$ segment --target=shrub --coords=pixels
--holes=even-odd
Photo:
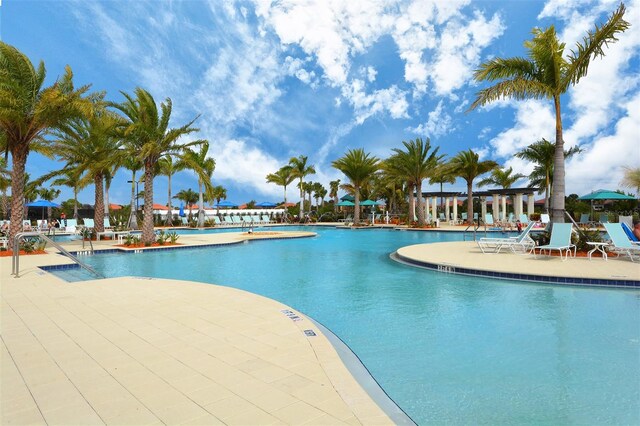
[[[179,235],[175,232],[170,232],[166,234],[172,244],[175,244],[178,239],[179,239]]]

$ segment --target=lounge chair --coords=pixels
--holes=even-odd
[[[339,223],[340,222],[348,223],[353,221],[353,217],[352,215],[348,215],[347,217],[343,219],[339,219]]]
[[[519,219],[522,225],[527,225],[530,223],[529,218],[527,214],[520,214]]]
[[[105,230],[108,229],[112,229],[115,227],[111,225],[109,217],[105,217],[103,220]]]
[[[232,214],[231,219],[233,223],[238,225],[242,224],[242,220],[241,220],[240,216],[233,215]]]
[[[562,262],[563,261],[567,260],[572,248],[574,258],[577,249],[575,245],[571,243],[572,229],[572,223],[554,223],[552,228],[550,241],[547,245],[535,247],[534,250],[535,255],[535,250],[539,250],[540,255],[544,251],[550,253],[555,250],[559,251]],[[563,258],[563,250],[565,254]]]
[[[212,216],[212,220],[214,221],[215,226],[220,226],[222,223],[219,217],[216,216]]]
[[[77,220],[75,219],[67,219],[66,222],[65,231],[71,233],[76,233],[77,231]]]
[[[589,213],[582,213],[579,222],[577,222],[578,225],[585,228],[590,228],[594,226],[593,222],[590,220],[590,216]]]
[[[232,216],[228,215],[224,215],[223,218],[225,224],[229,226],[234,225],[234,220],[233,222]]]
[[[608,216],[608,214],[606,213],[601,213],[599,219],[599,224],[601,225],[605,225],[603,224],[609,223]]]
[[[628,238],[620,224],[616,223],[604,223],[605,229],[612,241],[611,245],[609,248],[610,251],[615,253],[618,257],[622,254],[626,254],[632,262],[634,261],[633,254],[640,256],[640,245],[635,244]]]
[[[269,217],[268,215],[262,215],[262,222],[265,224],[273,223],[272,222]]]
[[[629,239],[630,240],[634,243],[640,243],[640,241],[635,235],[633,232],[632,228],[625,223],[624,222],[620,222],[621,225],[625,233]]]
[[[92,219],[86,218],[88,219],[83,219],[84,225],[87,228],[94,228],[94,219]]]
[[[499,253],[502,248],[509,248],[515,253],[519,252],[522,253],[530,252],[535,247],[535,243],[529,234],[535,223],[530,221],[526,228],[516,237],[504,238],[491,238],[487,237],[478,239],[477,243],[482,252],[486,254],[490,254]]]

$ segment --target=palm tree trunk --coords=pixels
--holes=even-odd
[[[359,187],[355,185],[354,202],[355,206],[354,207],[355,210],[354,215],[354,225],[359,225],[360,221],[360,198]]]
[[[110,205],[109,198],[109,194],[111,182],[111,178],[107,177],[105,180],[105,199],[104,212],[104,216],[105,218],[109,218],[109,203]]]
[[[78,191],[77,186],[74,186],[73,190],[74,196],[74,204],[73,217],[76,221],[79,217],[78,212],[78,204],[77,199]]]
[[[301,221],[304,215],[304,201],[305,199],[303,187],[303,180],[304,179],[300,178],[300,205],[299,214],[299,218]]]
[[[422,197],[421,192],[422,182],[420,179],[416,184],[417,207],[418,226],[422,227],[425,226],[425,211]]]
[[[173,225],[172,211],[171,198],[172,194],[171,189],[171,173],[167,173],[168,179],[168,204],[167,202],[168,209],[168,213],[166,221],[166,223],[169,227]]]
[[[103,174],[94,175],[95,193],[94,216],[94,228],[96,232],[104,232],[104,202],[103,179]]]
[[[410,223],[414,221],[415,219],[415,198],[413,194],[414,189],[414,185],[412,184],[408,184],[409,207],[408,218],[408,222]]]
[[[472,181],[467,183],[467,196],[468,194],[467,203],[467,224],[469,225],[473,224],[474,219],[473,204],[472,183]]]
[[[198,222],[198,227],[204,227],[204,219],[205,215],[204,206],[204,200],[203,196],[202,183],[200,179],[199,181],[199,201]]]
[[[153,177],[154,165],[150,160],[145,161],[144,182],[145,186],[144,189],[144,206],[143,213],[142,236],[142,242],[145,244],[152,244],[155,239],[153,217]]]
[[[284,201],[285,207],[287,202],[287,197],[286,193],[287,185],[284,185]]]
[[[552,196],[551,215],[552,223],[564,223],[565,197],[565,165],[564,146],[562,126],[561,115],[560,99],[557,94],[554,98],[556,117],[556,136],[554,158],[553,187]]]
[[[131,190],[130,213],[128,224],[128,228],[132,230],[138,230],[137,215],[135,200],[136,194],[135,195],[136,181],[136,175],[135,170],[132,171]]]
[[[22,231],[22,224],[24,212],[24,175],[28,149],[21,144],[16,144],[16,147],[11,151],[13,166],[11,172],[12,185],[11,190],[12,195],[11,200],[11,214],[9,234],[9,243],[12,244],[17,233]]]
[[[8,215],[9,203],[9,201],[6,190],[2,190],[2,198],[1,202],[2,214],[3,220]]]

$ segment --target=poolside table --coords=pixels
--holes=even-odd
[[[597,251],[601,253],[602,253],[602,257],[606,262],[608,258],[608,256],[605,250],[605,249],[609,244],[605,242],[587,242],[587,244],[594,247],[593,249],[588,252],[588,259],[591,260],[592,254]]]

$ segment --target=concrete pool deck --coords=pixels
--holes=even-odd
[[[1,302],[0,424],[395,424],[353,376],[322,329],[308,318],[282,303],[237,289],[184,281],[127,277],[69,283],[39,269],[40,265],[69,264],[54,248],[44,255],[20,256],[20,278],[11,277],[11,257],[0,258]],[[179,237],[184,245],[231,244],[251,239],[284,237],[272,234],[234,235],[223,233]],[[115,241],[94,242],[95,249],[112,249]],[[63,244],[69,250],[78,250],[80,242]],[[305,237],[314,233],[287,233],[286,237]]]

